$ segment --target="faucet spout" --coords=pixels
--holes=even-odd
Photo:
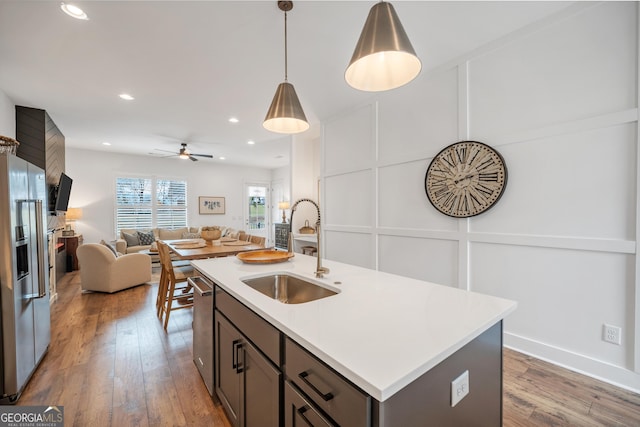
[[[312,200],[307,198],[303,198],[296,201],[291,208],[291,214],[289,223],[291,228],[293,225],[293,216],[298,204],[302,202],[308,202],[314,205],[317,211],[316,234],[317,232],[317,264],[315,273],[314,273],[317,278],[321,278],[330,271],[327,267],[322,267],[321,246],[321,220],[320,209],[317,203]],[[293,231],[290,227],[288,238],[288,252],[293,253]]]

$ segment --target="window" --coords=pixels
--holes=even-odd
[[[128,177],[117,177],[116,182],[116,235],[119,235],[121,229],[139,229],[159,227],[168,228],[178,228],[187,226],[187,181],[162,178]]]

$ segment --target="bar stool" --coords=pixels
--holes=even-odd
[[[169,319],[171,311],[191,307],[193,306],[193,290],[191,285],[187,283],[187,278],[194,274],[194,270],[192,266],[180,267],[174,267],[171,261],[169,248],[165,243],[158,241],[158,251],[162,268],[161,276],[158,289],[158,294],[156,303],[158,316],[162,322],[164,315],[164,329],[167,329]],[[179,305],[173,306],[175,300]]]

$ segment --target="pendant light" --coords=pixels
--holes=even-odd
[[[288,82],[287,67],[287,12],[293,9],[293,1],[277,1],[280,10],[284,11],[285,33],[285,81],[279,84],[270,107],[263,123],[263,127],[272,132],[292,134],[306,131],[309,127],[307,120],[293,85]]]
[[[349,85],[359,90],[376,92],[393,89],[408,83],[418,75],[421,69],[421,61],[417,56],[406,34],[393,6],[389,3],[381,1],[371,8],[350,62],[345,73],[345,79]]]

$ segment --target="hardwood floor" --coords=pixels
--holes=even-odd
[[[218,401],[211,399],[192,360],[191,309],[172,312],[167,334],[155,314],[155,297],[158,284],[141,286],[113,294],[81,294],[78,273],[68,273],[58,285],[59,299],[52,307],[52,337],[49,351],[19,400],[19,405],[64,405],[65,426],[93,427],[152,426],[230,426]],[[505,348],[504,357],[504,427],[579,426],[640,426],[640,396]]]
[[[640,427],[640,395],[613,386],[509,349],[504,349],[503,384],[503,426],[578,426],[582,427],[611,426]]]
[[[64,405],[65,426],[93,427],[112,426],[230,426],[218,402],[211,399],[192,360],[192,310],[180,310],[172,313],[166,334],[155,313],[155,303],[157,284],[140,286],[113,294],[81,293],[78,273],[67,273],[58,285],[59,300],[51,306],[52,315],[51,342],[49,351],[19,400],[19,405]]]

